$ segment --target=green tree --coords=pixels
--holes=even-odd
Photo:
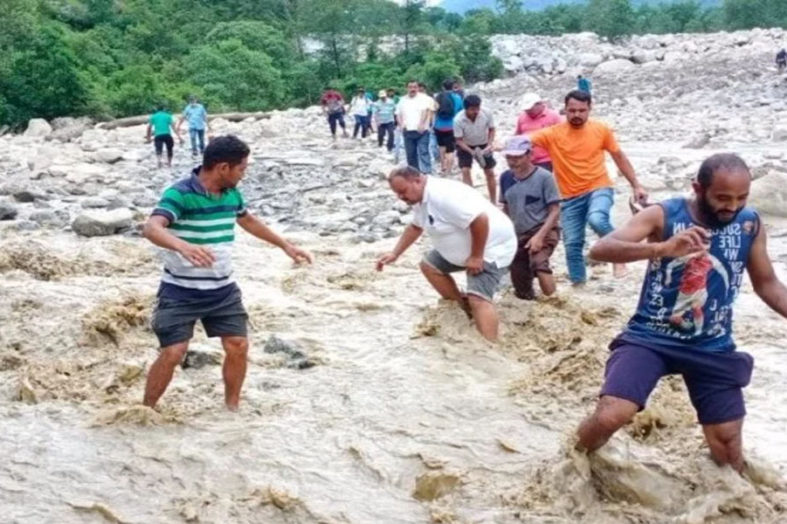
[[[630,0],[590,0],[587,7],[586,28],[594,32],[600,36],[614,40],[631,33],[632,26],[634,22],[634,13],[631,5]]]
[[[249,50],[240,40],[230,39],[214,44],[204,45],[197,48],[186,58],[185,67],[190,83],[201,87],[207,98],[218,101],[223,108],[247,111],[268,110],[276,107],[284,100],[285,86],[279,70],[274,67],[272,59],[262,51]]]

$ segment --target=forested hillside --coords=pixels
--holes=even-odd
[[[632,7],[630,0],[590,0],[588,5],[564,5],[537,12],[523,11],[517,0],[498,0],[495,10],[474,10],[463,16],[435,7],[426,8],[423,1],[346,0],[3,0],[0,15],[0,123],[20,126],[32,117],[51,118],[66,115],[89,115],[100,119],[148,112],[161,101],[177,109],[189,94],[199,95],[210,110],[260,110],[313,103],[328,82],[345,91],[362,85],[373,90],[402,85],[407,77],[416,77],[435,87],[446,76],[458,76],[469,82],[492,79],[503,73],[499,60],[492,57],[485,35],[498,32],[548,34],[588,30],[613,38],[636,32],[703,31],[786,24],[787,2],[760,0],[725,0],[722,8],[702,8],[698,2],[683,1],[668,5]],[[321,41],[320,50],[311,54],[304,48],[307,37]],[[393,47],[385,44],[389,35],[397,35],[403,45]]]

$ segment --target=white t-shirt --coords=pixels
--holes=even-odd
[[[368,99],[364,96],[357,96],[352,99],[351,103],[350,112],[353,115],[359,115],[363,116],[368,114],[369,104]]]
[[[424,110],[431,110],[433,103],[431,98],[419,92],[414,98],[407,95],[403,96],[398,103],[396,112],[405,131],[417,131],[421,122]]]
[[[437,178],[428,176],[422,202],[413,206],[413,224],[426,231],[440,255],[448,261],[457,266],[464,266],[471,253],[472,238],[469,226],[481,213],[486,213],[489,221],[489,232],[484,252],[484,261],[495,264],[500,268],[508,267],[514,258],[517,248],[517,240],[513,224],[503,212],[473,188],[459,181]]]

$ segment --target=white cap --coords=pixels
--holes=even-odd
[[[522,98],[520,103],[521,109],[525,111],[531,109],[533,106],[542,101],[542,99],[540,95],[534,92],[527,92]]]

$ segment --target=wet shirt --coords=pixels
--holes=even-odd
[[[232,265],[232,251],[235,238],[234,231],[236,220],[248,213],[241,194],[236,188],[228,189],[217,195],[208,192],[198,178],[200,167],[196,167],[189,178],[182,179],[166,189],[152,214],[165,217],[169,222],[168,228],[172,234],[192,244],[208,247],[214,254],[215,260],[212,266],[207,268],[196,267],[179,253],[171,250],[163,250],[164,269],[161,292],[165,295],[177,295],[173,298],[200,298],[211,292],[234,284]]]
[[[452,264],[463,267],[470,255],[472,239],[469,226],[481,213],[486,213],[489,223],[489,231],[484,251],[484,260],[501,268],[507,267],[511,264],[517,248],[517,241],[512,222],[501,210],[473,188],[459,181],[431,177],[427,177],[423,200],[413,207],[413,225],[425,230],[440,255]]]
[[[462,138],[467,145],[471,147],[482,146],[488,145],[488,136],[489,130],[495,127],[494,119],[490,113],[482,108],[474,121],[469,119],[464,109],[456,115],[454,119],[454,134],[457,139]]]
[[[517,235],[521,235],[543,224],[547,218],[550,205],[559,203],[560,198],[554,178],[550,172],[537,166],[530,175],[523,179],[518,179],[511,170],[505,171],[500,178],[500,202],[506,204]]]
[[[373,111],[376,116],[378,123],[382,124],[394,122],[394,117],[396,109],[396,103],[389,99],[384,100],[379,100],[373,104]]]
[[[640,344],[652,344],[711,352],[729,352],[735,349],[732,333],[733,304],[738,295],[753,242],[759,231],[760,221],[758,214],[750,208],[744,208],[731,223],[711,230],[710,249],[698,255],[676,258],[664,257],[650,261],[635,315],[631,319],[622,335],[623,339]],[[661,202],[664,213],[664,240],[697,224],[690,214],[687,199],[676,198]]]
[[[448,96],[452,100],[453,106],[453,115],[449,118],[444,118],[438,113],[435,114],[435,118],[434,129],[442,131],[453,131],[453,122],[456,115],[463,110],[463,104],[461,96],[454,92],[443,92],[440,96]],[[439,109],[439,101],[437,105]]]
[[[612,131],[605,123],[589,119],[581,128],[576,128],[565,122],[540,130],[529,136],[534,146],[541,147],[548,151],[553,163],[555,176],[561,195],[564,199],[576,197],[598,189],[613,186],[605,165],[605,152],[616,153],[621,151]]]
[[[163,111],[158,111],[151,116],[149,122],[153,129],[154,136],[159,136],[171,134],[170,128],[173,124],[173,118],[170,113]]]
[[[188,104],[184,110],[183,117],[188,121],[189,129],[204,130],[207,119],[207,114],[205,108],[200,104]]]

